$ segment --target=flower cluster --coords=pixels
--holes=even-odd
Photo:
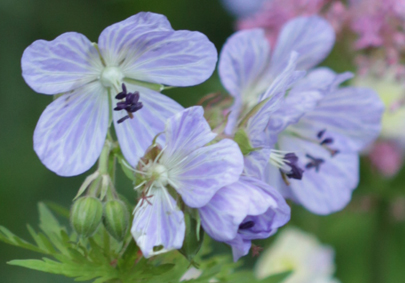
[[[110,177],[100,191],[95,183],[99,175],[110,175],[109,158],[121,157],[120,162],[134,177],[138,200],[135,206],[131,234],[146,258],[184,246],[190,217],[197,225],[191,234],[198,238],[202,228],[211,238],[231,245],[235,261],[249,252],[253,240],[268,238],[289,221],[291,211],[285,199],[290,199],[316,214],[328,214],[346,207],[358,182],[358,154],[379,135],[383,105],[373,90],[357,87],[342,87],[338,85],[352,77],[350,73],[337,74],[326,68],[313,68],[328,55],[334,44],[335,34],[333,27],[325,20],[317,16],[296,18],[283,25],[272,50],[263,29],[255,29],[236,32],[225,43],[219,58],[219,73],[222,84],[233,98],[233,104],[225,112],[220,123],[206,120],[201,105],[185,109],[159,92],[166,86],[189,86],[203,82],[213,73],[217,59],[217,53],[212,43],[200,32],[174,31],[164,16],[151,13],[141,13],[105,29],[100,36],[98,44],[92,43],[84,36],[76,33],[66,33],[51,41],[36,41],[24,51],[22,62],[24,80],[37,92],[59,96],[42,114],[34,134],[34,148],[43,163],[59,175],[70,176],[83,173],[99,159],[99,172],[81,188],[102,201],[118,198]],[[120,202],[104,213],[109,216],[108,231],[122,238],[125,224],[114,225],[118,220],[113,211],[123,210]],[[114,142],[115,154],[110,146],[99,158],[105,142],[113,139],[108,130],[113,120],[118,143]]]

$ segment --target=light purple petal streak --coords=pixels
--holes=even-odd
[[[154,188],[148,191],[148,196],[153,196],[148,199],[151,203],[150,205],[147,201],[139,203],[135,211],[135,213],[131,232],[142,252],[145,258],[168,251],[181,248],[183,244],[185,233],[185,229],[184,214],[177,206],[175,201],[169,193],[163,188]],[[163,249],[154,252],[153,247],[163,246]]]
[[[198,84],[209,78],[213,72],[217,61],[217,52],[214,46],[203,33],[183,30],[174,31],[171,27],[165,16],[148,12],[146,13],[139,13],[123,21],[107,27],[101,34],[99,38],[99,45],[100,51],[108,66],[115,66],[119,65],[126,77],[138,80],[154,83],[176,86],[189,86]]]
[[[258,80],[264,73],[270,61],[270,46],[262,29],[255,29],[251,30],[241,31],[235,33],[228,39],[223,48],[220,55],[219,66],[219,74],[223,85],[233,97],[241,99],[244,92],[257,88]],[[267,88],[271,81],[264,87]]]
[[[290,185],[288,190],[292,195],[292,199],[296,201],[312,212],[318,214],[329,214],[341,210],[350,202],[352,191],[357,187],[359,179],[359,158],[357,153],[340,153],[332,157],[330,153],[317,144],[299,138],[283,135],[280,139],[280,149],[283,150],[295,152],[302,164],[311,161],[305,156],[308,154],[317,158],[322,158],[325,162],[321,164],[318,172],[313,168],[306,169],[304,174],[302,180],[289,179]],[[271,185],[276,185],[277,179],[268,180]],[[284,195],[288,192],[284,190]]]
[[[298,52],[300,56],[297,65],[297,69],[309,69],[315,66],[323,60],[330,53],[335,41],[335,33],[332,26],[324,19],[318,16],[314,16],[310,17],[298,17],[288,22],[283,26],[278,39],[272,56],[271,67],[271,74],[278,74],[283,69],[287,62],[292,51]]]
[[[21,59],[22,75],[28,85],[35,91],[40,93],[52,95],[70,91],[96,80],[102,69],[102,65],[97,50],[89,40],[84,35],[73,32],[69,32],[61,35],[51,41],[41,40],[36,41],[26,48]]]
[[[99,83],[95,82],[72,92],[65,94],[54,101],[44,110],[39,120],[34,133],[34,149],[42,162],[47,168],[62,176],[72,176],[80,174],[89,169],[96,161],[100,154],[107,134],[109,111],[108,96]]]
[[[182,197],[185,203],[189,206],[194,208],[204,206],[220,188],[237,181],[243,169],[243,157],[238,146],[234,141],[226,139],[214,144],[202,147],[216,136],[209,132],[209,127],[203,115],[202,107],[196,106],[187,109],[169,119],[166,128],[168,140],[165,147],[165,151],[160,159],[160,163],[165,165],[169,171],[169,182],[177,191]]]
[[[144,154],[147,148],[151,145],[152,141],[157,134],[164,131],[166,120],[183,109],[179,104],[170,98],[150,89],[127,84],[128,91],[139,91],[140,95],[140,100],[143,104],[143,108],[135,113],[133,119],[128,119],[122,123],[118,124],[117,121],[121,118],[127,115],[127,111],[113,111],[113,116],[115,128],[121,149],[125,157],[132,166],[136,166],[139,160]],[[163,144],[164,140],[162,134],[158,139],[159,143]]]

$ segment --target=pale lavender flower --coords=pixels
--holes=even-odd
[[[207,205],[199,209],[199,213],[201,218],[201,223],[206,233],[216,240],[224,242],[232,246],[234,260],[236,261],[242,256],[246,255],[249,251],[251,247],[251,241],[257,239],[263,239],[267,238],[276,232],[278,228],[286,224],[290,218],[290,209],[280,193],[265,183],[252,177],[242,176],[238,181],[219,190]]]
[[[169,250],[181,248],[183,244],[185,228],[183,212],[178,208],[180,196],[185,205],[192,208],[199,208],[206,205],[218,190],[237,181],[243,169],[243,157],[236,143],[228,139],[206,146],[217,136],[211,130],[203,115],[203,109],[199,107],[191,107],[168,119],[164,133],[166,140],[165,146],[154,160],[142,161],[136,172],[145,180],[140,185],[144,185],[142,192],[143,197],[136,206],[133,225],[131,231],[138,245],[146,258]]]
[[[62,94],[47,107],[39,120],[34,135],[34,149],[45,166],[62,176],[70,176],[80,174],[89,169],[100,155],[111,119],[114,119],[115,128],[123,154],[131,165],[135,165],[150,144],[154,136],[163,130],[166,119],[183,109],[179,104],[156,91],[164,85],[177,86],[189,86],[201,83],[211,75],[215,67],[217,55],[214,45],[201,33],[182,30],[174,31],[165,16],[152,13],[140,13],[108,27],[100,35],[98,45],[91,42],[83,35],[75,32],[64,33],[52,41],[37,40],[25,50],[21,61],[23,76],[28,85],[37,92],[50,95]],[[127,91],[121,89],[124,82],[128,93],[123,95]],[[117,111],[110,113],[115,106]],[[140,111],[131,114],[141,107]]]
[[[302,180],[283,180],[277,167],[269,164],[264,172],[263,177],[267,182],[278,189],[285,197],[289,198],[302,205],[313,213],[326,214],[340,210],[350,201],[352,192],[357,186],[359,179],[359,152],[371,143],[379,134],[381,127],[381,121],[384,105],[374,91],[366,88],[348,87],[339,88],[340,83],[350,77],[349,73],[338,75],[326,68],[318,68],[313,71],[304,79],[295,85],[281,104],[280,108],[271,115],[267,129],[269,136],[279,132],[276,148],[282,151],[295,153],[299,158],[298,165],[305,170]]]
[[[296,64],[298,70],[305,70],[313,67],[323,60],[329,53],[333,46],[335,38],[335,34],[333,29],[327,21],[317,16],[307,18],[302,17],[289,21],[283,28],[272,52],[270,45],[265,36],[264,30],[258,29],[241,31],[237,32],[228,39],[221,52],[219,63],[219,72],[222,83],[227,90],[235,99],[234,104],[231,109],[229,120],[226,131],[228,134],[234,131],[238,119],[248,112],[252,107],[258,103],[260,98],[274,80],[284,69],[287,65],[293,50],[299,54]]]

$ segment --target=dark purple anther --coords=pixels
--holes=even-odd
[[[331,138],[326,138],[319,144],[321,145],[325,145],[332,144],[334,140]]]
[[[247,221],[247,222],[240,224],[239,227],[240,230],[246,230],[251,228],[255,225],[254,221]]]
[[[125,98],[125,101],[123,101],[117,102],[116,108],[115,106],[114,111],[118,111],[125,110],[127,111],[128,115],[125,116],[117,121],[117,123],[121,123],[127,119],[129,118],[133,118],[132,112],[133,113],[141,109],[143,106],[142,102],[139,102],[140,95],[139,92],[129,93],[127,91],[125,84],[122,84],[122,87],[123,91],[117,94],[115,98],[120,100]]]
[[[318,139],[321,139],[323,135],[326,131],[326,129],[322,129],[324,130],[319,131],[317,135]]]
[[[305,167],[308,169],[313,168],[315,168],[316,172],[319,172],[320,166],[322,164],[325,162],[324,160],[320,158],[316,158],[308,154],[305,156],[311,160],[309,163],[307,163]]]
[[[297,179],[301,181],[304,170],[299,167],[297,163],[298,163],[298,157],[294,154],[296,153],[287,153],[284,157],[284,159],[289,161],[284,163],[291,167],[291,171],[287,173],[285,173],[288,178]]]

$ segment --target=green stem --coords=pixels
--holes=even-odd
[[[99,156],[98,170],[100,174],[101,175],[105,175],[109,174],[109,159],[111,147],[111,142],[107,139],[102,150],[100,157]]]
[[[386,251],[389,238],[389,222],[390,218],[389,211],[389,202],[381,197],[378,201],[376,209],[376,221],[374,237],[373,250],[371,261],[371,283],[381,283],[386,282],[385,277],[385,266],[387,255]]]

